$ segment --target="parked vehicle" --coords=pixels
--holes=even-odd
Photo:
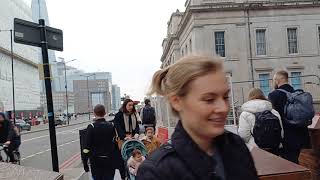
[[[66,118],[63,117],[65,116],[59,115],[61,116],[56,116],[55,119],[55,126],[59,125],[63,126],[61,125],[66,125],[67,123]]]
[[[25,130],[30,131],[31,129],[31,125],[25,122],[24,120],[20,119],[16,119],[16,125],[21,133],[22,130]]]

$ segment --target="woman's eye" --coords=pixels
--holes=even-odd
[[[206,102],[210,102],[214,101],[214,99],[205,99]]]
[[[229,96],[225,96],[224,98],[225,100],[229,100]]]

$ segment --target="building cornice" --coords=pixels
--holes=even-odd
[[[312,0],[278,0],[273,2],[267,1],[260,1],[262,2],[257,1],[240,3],[207,3],[200,5],[191,5],[188,2],[186,9],[180,22],[177,30],[176,34],[170,36],[166,38],[168,42],[165,48],[161,57],[161,62],[163,62],[167,55],[174,39],[179,39],[179,38],[183,32],[189,21],[191,16],[193,13],[206,12],[229,11],[235,11],[258,10],[264,10],[279,9],[300,8],[304,8],[308,7],[312,8],[316,7],[320,7],[320,2]]]
[[[19,55],[14,53],[14,58],[19,61],[23,63],[27,64],[33,67],[38,68],[38,64],[34,63],[34,62]],[[9,56],[11,56],[11,52],[6,49],[2,47],[0,47],[0,52],[5,54]]]
[[[168,42],[164,50],[163,54],[161,58],[161,62],[163,62],[170,49],[172,45],[173,41],[178,39],[178,37],[174,34],[175,35],[171,35],[171,37],[167,38]]]

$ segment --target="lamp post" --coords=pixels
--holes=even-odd
[[[16,114],[15,109],[15,90],[14,92],[15,87],[13,86],[15,86],[14,79],[14,61],[13,46],[13,30],[11,29],[9,30],[0,30],[0,32],[10,32],[10,36],[11,50],[11,58],[12,62],[11,63],[12,79],[12,90],[13,106],[13,115],[14,113],[13,117],[14,125],[15,123],[15,118]]]
[[[89,86],[88,81],[89,77],[96,75],[94,74],[96,73],[92,74],[86,75],[81,75],[79,76],[86,77],[87,88],[88,96],[88,107],[89,121],[90,119],[90,112],[91,114],[90,109],[90,99]]]
[[[66,64],[77,60],[78,59],[72,59],[72,60],[65,62],[66,61],[62,61],[64,65],[64,69],[65,81],[65,94],[66,102],[67,118],[67,122],[69,126],[69,119],[68,104],[69,106],[68,99],[67,84],[66,68]],[[64,60],[64,58],[60,58],[62,57],[59,58]]]
[[[64,59],[65,58],[59,57],[59,59],[61,59],[62,64],[63,62],[64,68],[65,84],[65,94],[66,102],[66,106],[67,114],[66,112],[67,116],[67,122],[69,126],[69,122],[70,123],[68,114],[69,114],[68,108],[69,104],[67,88],[67,83],[66,68],[66,64],[77,60],[78,59],[73,59],[69,61],[65,62]],[[60,79],[59,77],[59,81],[60,83]]]

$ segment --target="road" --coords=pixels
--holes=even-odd
[[[39,131],[35,128],[33,128],[35,132],[31,132],[26,134],[22,134],[22,143],[20,147],[21,157],[21,165],[26,166],[32,167],[40,169],[52,171],[51,149],[50,142],[49,130],[45,130]],[[80,153],[79,130],[86,128],[90,121],[82,120],[83,123],[70,126],[60,127],[62,128],[56,128],[56,133],[58,150],[59,164],[60,170],[66,168],[70,168],[70,162],[79,157]],[[109,117],[110,120],[113,117]]]

